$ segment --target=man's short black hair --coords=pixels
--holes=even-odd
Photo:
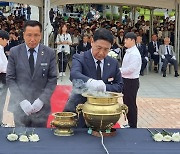
[[[109,42],[109,43],[113,44],[113,39],[114,41],[113,36],[113,34],[111,33],[112,32],[104,28],[99,28],[99,29],[95,31],[93,38],[94,41],[100,40],[104,40]]]
[[[0,31],[0,38],[4,39],[9,40],[9,35],[7,31],[1,30]]]
[[[39,26],[40,30],[41,33],[42,31],[42,25],[39,21],[33,20],[29,20],[25,22],[24,27],[24,31],[25,31],[27,26],[36,27],[34,26]]]
[[[126,32],[125,39],[131,38],[129,39],[133,40],[133,38],[136,42],[137,38],[137,37],[135,33],[133,32],[128,32],[127,34]]]

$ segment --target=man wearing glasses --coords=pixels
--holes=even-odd
[[[96,30],[94,34],[93,39],[91,43],[92,48],[89,50],[81,54],[75,54],[73,57],[72,66],[70,74],[70,79],[73,83],[73,80],[77,80],[79,79],[83,81],[88,89],[94,91],[99,91],[104,92],[108,91],[115,92],[121,92],[123,84],[121,74],[119,68],[118,61],[108,56],[107,55],[110,50],[111,46],[113,43],[113,37],[112,33],[108,30],[103,28],[99,28],[101,29]],[[72,93],[65,107],[64,111],[70,111],[74,112],[76,108],[76,106],[80,103],[84,103],[86,102],[86,98],[81,96],[82,95],[78,94]],[[83,118],[81,117],[79,121],[79,127],[86,127]]]

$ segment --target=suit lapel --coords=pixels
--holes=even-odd
[[[103,81],[106,81],[107,77],[108,79],[108,74],[106,73],[110,72],[108,70],[110,69],[111,65],[111,64],[108,59],[108,58],[107,56],[104,60],[103,73],[102,77]]]
[[[43,47],[40,43],[39,46],[37,58],[35,67],[33,77],[34,77],[37,72],[40,65],[44,56],[45,52]]]
[[[96,68],[93,57],[92,58],[91,50],[84,52],[85,56],[86,61],[87,59],[87,63],[90,73],[91,71],[91,77],[95,79],[97,78],[96,69]]]
[[[27,52],[27,50],[25,44],[22,44],[20,52],[20,54],[22,58],[23,64],[24,62],[24,67],[26,68],[25,71],[26,69],[29,74],[30,76],[31,74],[29,63]]]

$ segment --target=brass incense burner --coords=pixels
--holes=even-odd
[[[122,95],[118,93],[108,92],[106,92],[104,96],[95,96],[91,94],[83,93],[82,95],[85,97],[87,97],[87,102],[84,103],[86,104],[79,104],[76,108],[76,112],[78,113],[82,112],[87,126],[91,129],[95,131],[98,131],[107,132],[107,130],[111,131],[111,129],[116,123],[119,120],[122,113],[127,114],[128,110],[128,108],[125,104],[121,104],[118,102],[118,98],[122,97]]]
[[[61,136],[69,136],[74,135],[74,133],[72,129],[71,128],[76,126],[77,122],[77,119],[75,118],[77,115],[76,113],[70,112],[58,112],[51,114],[54,116],[54,120],[51,122],[51,126],[53,127],[57,127],[56,128],[54,131],[54,135]]]

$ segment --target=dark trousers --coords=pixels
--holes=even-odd
[[[138,77],[137,79],[129,79],[123,78],[124,85],[123,90],[123,99],[124,105],[125,103],[128,107],[128,112],[127,117],[129,125],[132,128],[137,128],[137,111],[136,98],[139,87],[139,81]]]
[[[3,115],[3,111],[5,103],[7,93],[6,78],[6,74],[4,73],[0,73],[0,123],[1,125]]]
[[[156,55],[152,54],[151,56],[151,60],[152,58],[154,62],[154,65],[158,65],[159,61],[159,55]]]
[[[67,55],[63,52],[59,52],[58,55],[58,60],[59,72],[65,72],[66,70],[67,65],[68,61]]]
[[[32,115],[27,116],[20,107],[19,105],[15,110],[14,112],[13,110],[14,116],[15,127],[45,127],[47,126],[47,122],[50,111],[50,107],[43,106],[43,107],[39,112],[31,114]]]
[[[142,57],[142,63],[141,68],[141,72],[144,72],[144,68],[145,70],[147,63],[147,59],[146,61],[145,57]]]
[[[163,66],[162,67],[163,71],[166,71],[168,63],[170,63],[174,66],[174,70],[177,71],[178,71],[178,65],[177,60],[171,59],[173,57],[170,55],[165,55],[165,59],[161,60],[163,61]]]

